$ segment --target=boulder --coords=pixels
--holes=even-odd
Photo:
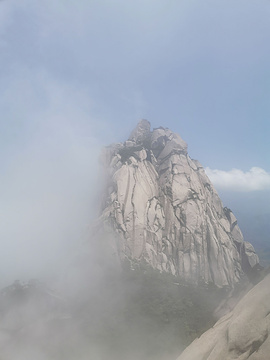
[[[232,311],[221,318],[212,328],[207,331],[199,338],[194,341],[191,345],[187,347],[177,360],[221,360],[219,359],[233,360],[237,359],[242,360],[268,360],[270,351],[270,341],[268,336],[270,331],[270,275],[267,275],[264,279],[249,291],[239,302]]]

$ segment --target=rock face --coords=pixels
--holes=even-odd
[[[161,127],[150,131],[150,123],[146,120],[142,120],[132,132],[129,138],[126,142],[111,145],[105,149],[102,158],[107,178],[106,193],[102,208],[102,214],[100,220],[107,230],[117,235],[116,250],[120,260],[127,258],[133,261],[145,261],[155,268],[164,271],[180,276],[189,282],[195,283],[199,281],[212,282],[219,286],[232,286],[239,281],[243,270],[250,269],[258,263],[258,258],[251,244],[244,242],[242,234],[235,217],[229,209],[223,207],[221,200],[199,162],[190,158],[187,152],[187,145],[179,136],[168,129]]]
[[[199,338],[194,341],[181,355],[177,360],[218,360],[222,359],[231,360],[235,359],[244,360],[268,360],[270,352],[270,340],[268,336],[270,329],[270,274],[267,277],[248,292],[236,306],[233,311],[221,318],[215,325],[215,326],[206,332]]]

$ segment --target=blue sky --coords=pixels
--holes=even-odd
[[[270,193],[270,144],[269,140],[270,90],[270,1],[243,0],[206,1],[192,0],[139,0],[135,1],[83,0],[1,0],[0,5],[0,107],[1,111],[0,136],[1,196],[4,200],[0,209],[6,224],[0,235],[11,245],[7,246],[7,258],[14,249],[18,262],[23,262],[15,250],[20,245],[13,239],[26,230],[25,223],[38,224],[29,236],[30,247],[35,254],[42,249],[44,254],[58,251],[57,245],[47,245],[47,235],[42,235],[38,243],[35,238],[48,229],[58,245],[66,236],[66,232],[74,235],[87,219],[81,215],[87,210],[86,192],[95,182],[92,177],[101,146],[117,141],[125,140],[139,119],[147,118],[153,127],[164,126],[180,134],[189,146],[189,155],[201,162],[220,192],[230,190],[236,195],[240,191]],[[59,202],[69,209],[71,200],[73,211],[64,211],[59,222],[72,224],[71,219],[77,219],[77,226],[64,231],[43,220],[50,214],[57,218],[60,211]],[[16,231],[9,231],[11,223],[17,223]],[[42,201],[45,205],[42,211],[38,207]]]
[[[270,71],[270,49],[268,45],[270,36],[270,1],[257,2],[248,0],[238,1],[166,1],[161,0],[133,1],[63,1],[3,0],[0,7],[1,61],[1,121],[8,132],[12,122],[15,128],[19,122],[21,128],[40,112],[44,114],[55,103],[58,112],[65,119],[67,102],[75,113],[81,111],[89,122],[98,124],[90,133],[103,143],[125,138],[138,119],[146,118],[155,126],[166,126],[179,133],[188,142],[191,156],[199,159],[204,165],[214,169],[230,170],[235,167],[246,171],[255,166],[270,171],[269,155]],[[51,90],[60,93],[60,97],[52,96]],[[42,122],[50,121],[51,113]]]

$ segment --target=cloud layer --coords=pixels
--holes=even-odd
[[[263,169],[259,167],[252,167],[249,171],[245,172],[239,169],[234,169],[227,171],[220,170],[216,169],[211,169],[207,167],[205,170],[210,179],[217,188],[227,190],[238,191],[242,191],[246,192],[262,190],[270,190],[270,174]]]
[[[101,145],[97,134],[105,132],[106,124],[92,116],[92,102],[88,95],[54,79],[46,72],[37,71],[25,72],[25,78],[17,68],[16,78],[9,82],[4,95],[0,100],[0,108],[5,110],[5,115],[0,121],[2,140],[0,146],[0,196],[1,200],[0,209],[1,222],[0,233],[2,248],[0,256],[0,288],[16,279],[25,280],[32,278],[40,278],[44,276],[52,276],[63,269],[70,256],[88,234],[87,229],[95,210],[95,203],[98,192],[98,159]]]

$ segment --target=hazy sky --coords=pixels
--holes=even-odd
[[[88,219],[82,216],[92,195],[93,175],[100,146],[112,142],[125,140],[139,119],[147,118],[153,127],[164,126],[180,134],[188,144],[190,156],[197,159],[207,168],[208,173],[218,188],[236,191],[264,191],[267,197],[270,193],[270,118],[270,1],[226,0],[222,1],[176,0],[79,0],[1,0],[0,5],[0,113],[0,194],[1,198],[0,213],[3,220],[0,234],[5,250],[1,249],[3,261],[23,262],[20,252],[24,247],[26,227],[31,246],[26,250],[34,255],[40,251],[49,262],[49,254],[56,252],[67,232],[72,235]],[[52,225],[52,219],[64,226]],[[48,242],[48,236],[53,238],[54,242]]]

